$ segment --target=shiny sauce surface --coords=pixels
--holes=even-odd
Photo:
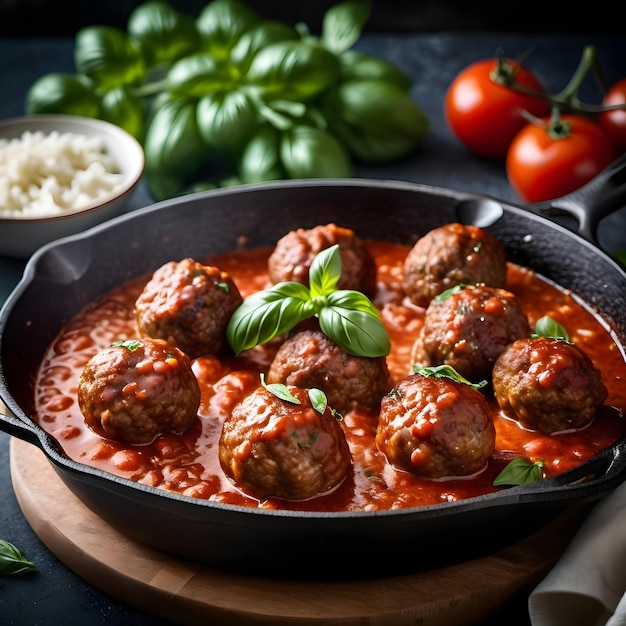
[[[623,354],[599,319],[569,293],[545,281],[531,270],[509,263],[507,288],[515,294],[532,327],[542,315],[550,315],[567,329],[571,340],[585,350],[600,369],[609,393],[605,406],[590,425],[578,431],[546,435],[524,429],[501,414],[487,391],[497,432],[495,453],[482,473],[458,479],[425,480],[393,468],[374,445],[377,416],[356,409],[345,414],[342,421],[354,463],[345,481],[331,493],[302,502],[269,499],[261,502],[239,491],[221,471],[217,453],[222,421],[235,404],[259,384],[259,372],[266,370],[275,351],[275,342],[252,350],[238,358],[220,360],[211,356],[196,359],[192,365],[203,392],[198,418],[183,435],[163,434],[150,444],[138,446],[121,444],[99,437],[86,427],[76,400],[78,380],[84,366],[95,353],[116,341],[138,337],[133,304],[150,276],[122,285],[101,297],[71,319],[51,345],[40,366],[35,393],[36,418],[39,424],[59,441],[69,458],[140,483],[188,496],[244,506],[311,511],[365,511],[398,509],[455,501],[497,490],[492,481],[510,460],[519,456],[544,463],[544,476],[548,477],[573,468],[600,452],[626,433],[626,421],[621,414],[626,405],[626,367]],[[409,247],[371,240],[367,244],[378,263],[378,292],[375,299],[390,335],[392,350],[386,361],[395,382],[412,372],[410,352],[423,324],[424,310],[407,303],[402,291],[403,263]],[[266,265],[271,249],[239,251],[200,260],[231,274],[243,297],[270,286]]]

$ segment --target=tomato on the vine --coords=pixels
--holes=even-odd
[[[626,152],[626,109],[614,109],[607,111],[602,111],[598,117],[598,121],[613,141],[616,147],[619,152]],[[615,83],[606,93],[603,99],[603,106],[626,105],[626,77]]]
[[[509,149],[506,160],[506,171],[509,183],[524,202],[540,202],[560,197],[574,191],[592,179],[613,161],[616,155],[612,142],[604,130],[597,124],[581,115],[563,114],[542,119],[540,123],[528,123],[515,137]]]
[[[505,158],[509,145],[518,131],[528,122],[520,111],[526,111],[535,117],[541,117],[549,114],[550,106],[546,99],[532,94],[544,94],[544,89],[539,80],[529,71],[513,60],[502,58],[491,58],[474,63],[458,74],[449,87],[445,99],[445,113],[449,126],[458,138],[469,150],[478,155],[489,158]],[[525,90],[531,93],[523,93],[517,89]]]

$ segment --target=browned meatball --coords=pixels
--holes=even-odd
[[[100,351],[89,360],[81,374],[78,387],[78,404],[88,427],[102,437],[130,444],[149,444],[160,434],[167,432],[183,433],[196,418],[200,402],[200,389],[187,355],[163,340],[144,338],[116,343]]]
[[[193,359],[201,356],[222,354],[227,347],[226,328],[232,314],[242,302],[242,297],[234,281],[228,274],[213,266],[207,266],[188,258],[178,262],[168,262],[155,272],[136,301],[136,315],[139,331],[142,336],[164,339],[184,351]]]
[[[427,308],[421,335],[414,347],[414,363],[421,366],[449,365],[466,378],[476,381],[490,378],[493,365],[505,348],[515,340],[530,336],[531,330],[526,314],[522,311],[515,296],[507,290],[480,285],[469,285],[431,300]]]
[[[364,244],[352,230],[332,224],[317,226],[311,229],[299,229],[291,231],[279,240],[268,261],[270,279],[274,282],[291,281],[309,285],[309,270],[314,257],[322,251],[338,243],[343,270],[337,288],[360,291],[371,296],[376,292],[376,267],[374,259]]]
[[[369,411],[378,411],[381,399],[391,386],[389,373],[385,356],[373,358],[352,355],[345,352],[318,328],[310,325],[298,330],[288,337],[278,350],[267,374],[267,381],[273,383],[282,383],[303,388],[317,388],[323,390],[331,406],[338,411],[345,412],[357,406]]]
[[[429,479],[471,475],[483,469],[494,450],[495,442],[495,428],[487,402],[482,394],[468,385],[444,378],[414,374],[400,381],[382,401],[376,439],[377,446],[386,456],[389,462],[397,468]]]
[[[495,397],[502,411],[528,429],[541,431],[546,434],[584,427],[592,420],[597,410],[605,401],[608,393],[598,370],[588,355],[575,344],[548,337],[536,337],[517,340],[505,350],[494,365],[492,378]]]
[[[235,406],[230,416],[224,422],[219,444],[219,457],[223,470],[241,490],[259,499],[274,497],[291,500],[303,500],[327,493],[339,485],[345,479],[351,464],[351,458],[345,435],[339,423],[328,406],[322,414],[312,407],[307,391],[290,387],[289,391],[300,403],[295,404],[279,398],[264,387],[260,386]]]
[[[424,307],[437,295],[458,284],[471,284],[482,283],[495,287],[505,287],[507,268],[505,251],[502,243],[486,231],[476,226],[452,223],[434,229],[419,239],[410,251],[405,261],[404,270],[405,275],[404,284],[406,294],[414,304]]]

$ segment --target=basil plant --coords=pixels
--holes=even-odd
[[[50,73],[37,79],[27,92],[26,109],[28,114],[57,113],[101,118],[124,128],[142,142],[146,157],[145,177],[152,196],[158,201],[202,187],[292,178],[346,178],[352,175],[354,161],[380,163],[403,157],[413,151],[430,126],[427,118],[411,98],[409,77],[391,63],[353,49],[368,19],[371,7],[368,0],[346,0],[327,9],[319,36],[312,35],[305,24],[290,25],[264,17],[241,0],[210,0],[195,17],[181,12],[164,0],[149,0],[132,10],[125,29],[95,25],[84,28],[76,34],[74,49],[75,74]]]

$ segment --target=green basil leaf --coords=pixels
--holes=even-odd
[[[542,479],[542,469],[544,465],[544,461],[538,461],[533,463],[522,457],[517,457],[511,461],[493,481],[493,486],[515,486],[536,481]]]
[[[333,51],[339,53],[349,49],[360,37],[362,30],[370,15],[371,3],[366,0],[348,0],[328,8],[324,16],[322,26],[322,43]]]
[[[332,294],[336,289],[341,276],[342,264],[338,244],[336,244],[318,253],[313,260],[310,267],[309,272],[310,296],[314,299],[318,297]]]
[[[460,292],[468,286],[463,283],[461,283],[447,289],[435,296],[434,300],[438,302],[445,301],[450,297]]]
[[[274,43],[290,40],[299,40],[298,32],[293,27],[278,21],[268,20],[264,20],[243,33],[231,51],[230,56],[230,61],[237,66],[242,74],[246,73],[255,55],[263,48]]]
[[[468,380],[459,373],[452,367],[448,365],[438,365],[440,366],[426,367],[414,367],[413,371],[424,376],[433,376],[439,378],[448,378],[459,383],[466,384],[474,389],[479,390],[489,383],[485,380],[475,383]]]
[[[189,182],[205,164],[210,150],[202,138],[198,129],[195,103],[181,100],[171,100],[164,103],[155,114],[148,127],[144,143],[144,148],[146,159],[146,175],[151,193],[158,199],[162,199],[161,193],[174,194],[173,189]]]
[[[253,183],[284,179],[286,175],[281,164],[279,154],[279,131],[268,125],[264,125],[257,130],[243,149],[238,166],[240,177],[244,183]]]
[[[323,391],[316,388],[312,388],[308,390],[309,399],[313,408],[319,413],[323,415],[325,412],[328,405],[327,401],[327,397]]]
[[[301,284],[289,282],[278,284],[267,290],[253,294],[247,298],[233,314],[227,327],[227,339],[235,354],[264,343],[290,330],[300,322],[314,314],[308,288]]]
[[[127,33],[138,42],[148,63],[152,65],[166,63],[171,63],[198,50],[200,46],[200,37],[192,17],[177,10],[167,2],[159,0],[151,0],[136,7],[130,14],[127,25]]]
[[[165,78],[165,88],[171,95],[189,98],[196,98],[222,90],[229,90],[235,87],[236,83],[227,66],[218,62],[210,55],[206,53],[196,53],[180,60],[173,64]]]
[[[352,173],[352,167],[348,153],[341,143],[327,131],[309,126],[299,125],[290,129],[283,134],[280,145],[280,155],[283,168],[289,177],[293,179],[308,178],[349,178]]]
[[[140,84],[146,77],[146,65],[141,51],[138,45],[131,41],[127,33],[118,28],[105,26],[85,27],[77,32],[75,40],[74,55],[75,65],[78,73],[87,76],[95,82],[97,87],[105,91],[118,86]]]
[[[25,557],[15,545],[5,540],[0,540],[0,575],[16,574],[30,572],[36,569],[35,565]]]
[[[408,93],[412,83],[411,78],[397,67],[391,63],[383,59],[354,50],[346,50],[340,57],[342,80],[346,81],[354,79],[365,79],[388,82],[396,85],[404,91]]]
[[[339,61],[336,55],[320,45],[314,43],[301,41],[283,41],[268,45],[259,51],[253,59],[246,77],[249,83],[260,88],[265,100],[282,99],[304,102],[316,96],[328,88],[338,80],[340,71]]]
[[[223,91],[205,95],[198,103],[197,109],[198,123],[200,134],[209,146],[232,154],[239,153],[249,138],[253,133],[259,124],[257,109],[248,95],[243,91]]]
[[[338,290],[327,295],[327,301],[328,305],[349,309],[361,312],[381,320],[380,312],[367,296],[361,292],[353,290]]]
[[[42,76],[32,84],[27,93],[25,106],[27,114],[59,114],[80,115],[91,118],[97,118],[100,114],[100,99],[96,94],[92,83],[88,78],[81,76],[76,76],[63,73],[50,73]]]
[[[261,385],[267,390],[278,398],[293,404],[301,404],[300,400],[292,394],[287,386],[281,383],[266,383],[264,373],[260,374]]]
[[[101,119],[108,121],[121,127],[140,141],[143,141],[144,131],[144,108],[141,99],[132,95],[127,87],[119,87],[111,90],[104,94],[101,101]]]
[[[568,333],[564,327],[549,316],[544,316],[537,320],[535,327],[535,336],[545,337],[558,339],[569,342],[570,338]]]
[[[391,347],[388,333],[379,317],[375,317],[360,310],[352,310],[340,306],[336,306],[329,302],[328,306],[321,309],[318,314],[319,323],[321,331],[337,344],[345,352],[353,355],[373,358],[388,355]]]
[[[203,42],[203,48],[216,59],[225,61],[229,58],[231,51],[242,35],[245,32],[261,21],[259,14],[243,2],[236,0],[211,0],[202,10],[196,21],[197,28],[201,35]]]
[[[356,132],[362,132],[377,138],[398,138],[415,141],[420,140],[429,129],[429,121],[421,109],[414,103],[406,92],[394,83],[363,79],[345,81],[329,91],[323,104],[330,120],[340,120],[354,128]],[[328,122],[333,129],[332,123]]]

